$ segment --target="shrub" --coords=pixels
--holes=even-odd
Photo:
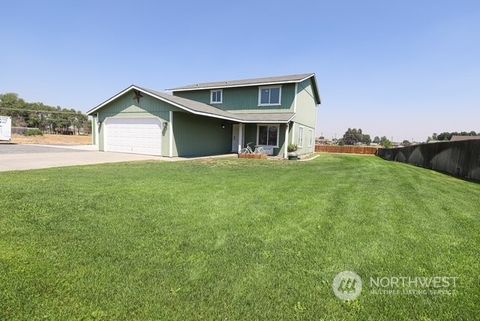
[[[30,128],[32,129],[27,129],[24,134],[26,136],[32,136],[43,135],[42,131],[40,129],[36,128]]]
[[[289,152],[293,152],[297,151],[298,147],[296,144],[289,144],[287,148],[288,153]]]

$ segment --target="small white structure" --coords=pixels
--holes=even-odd
[[[11,117],[5,116],[0,116],[0,141],[4,140],[7,141],[11,140]]]

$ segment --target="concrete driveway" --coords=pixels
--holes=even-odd
[[[89,145],[77,146],[30,145],[0,144],[0,171],[24,170],[45,168],[69,166],[133,161],[148,160],[165,160],[165,158],[154,156],[122,153],[102,152],[96,151],[94,146]]]

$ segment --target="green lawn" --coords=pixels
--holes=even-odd
[[[480,186],[427,170],[366,156],[336,156],[323,154],[312,162],[294,162],[234,160],[196,161],[172,163],[152,162],[75,167],[0,174],[0,320],[356,320],[475,320],[480,314]],[[373,293],[368,279],[383,276],[458,276],[453,295],[381,295]],[[356,271],[363,279],[363,291],[356,301],[344,302],[334,297],[331,282],[337,273],[345,270]]]

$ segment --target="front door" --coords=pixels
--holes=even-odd
[[[232,127],[232,147],[231,151],[234,152],[238,152],[239,138],[239,133],[240,125],[238,124],[233,124]]]

